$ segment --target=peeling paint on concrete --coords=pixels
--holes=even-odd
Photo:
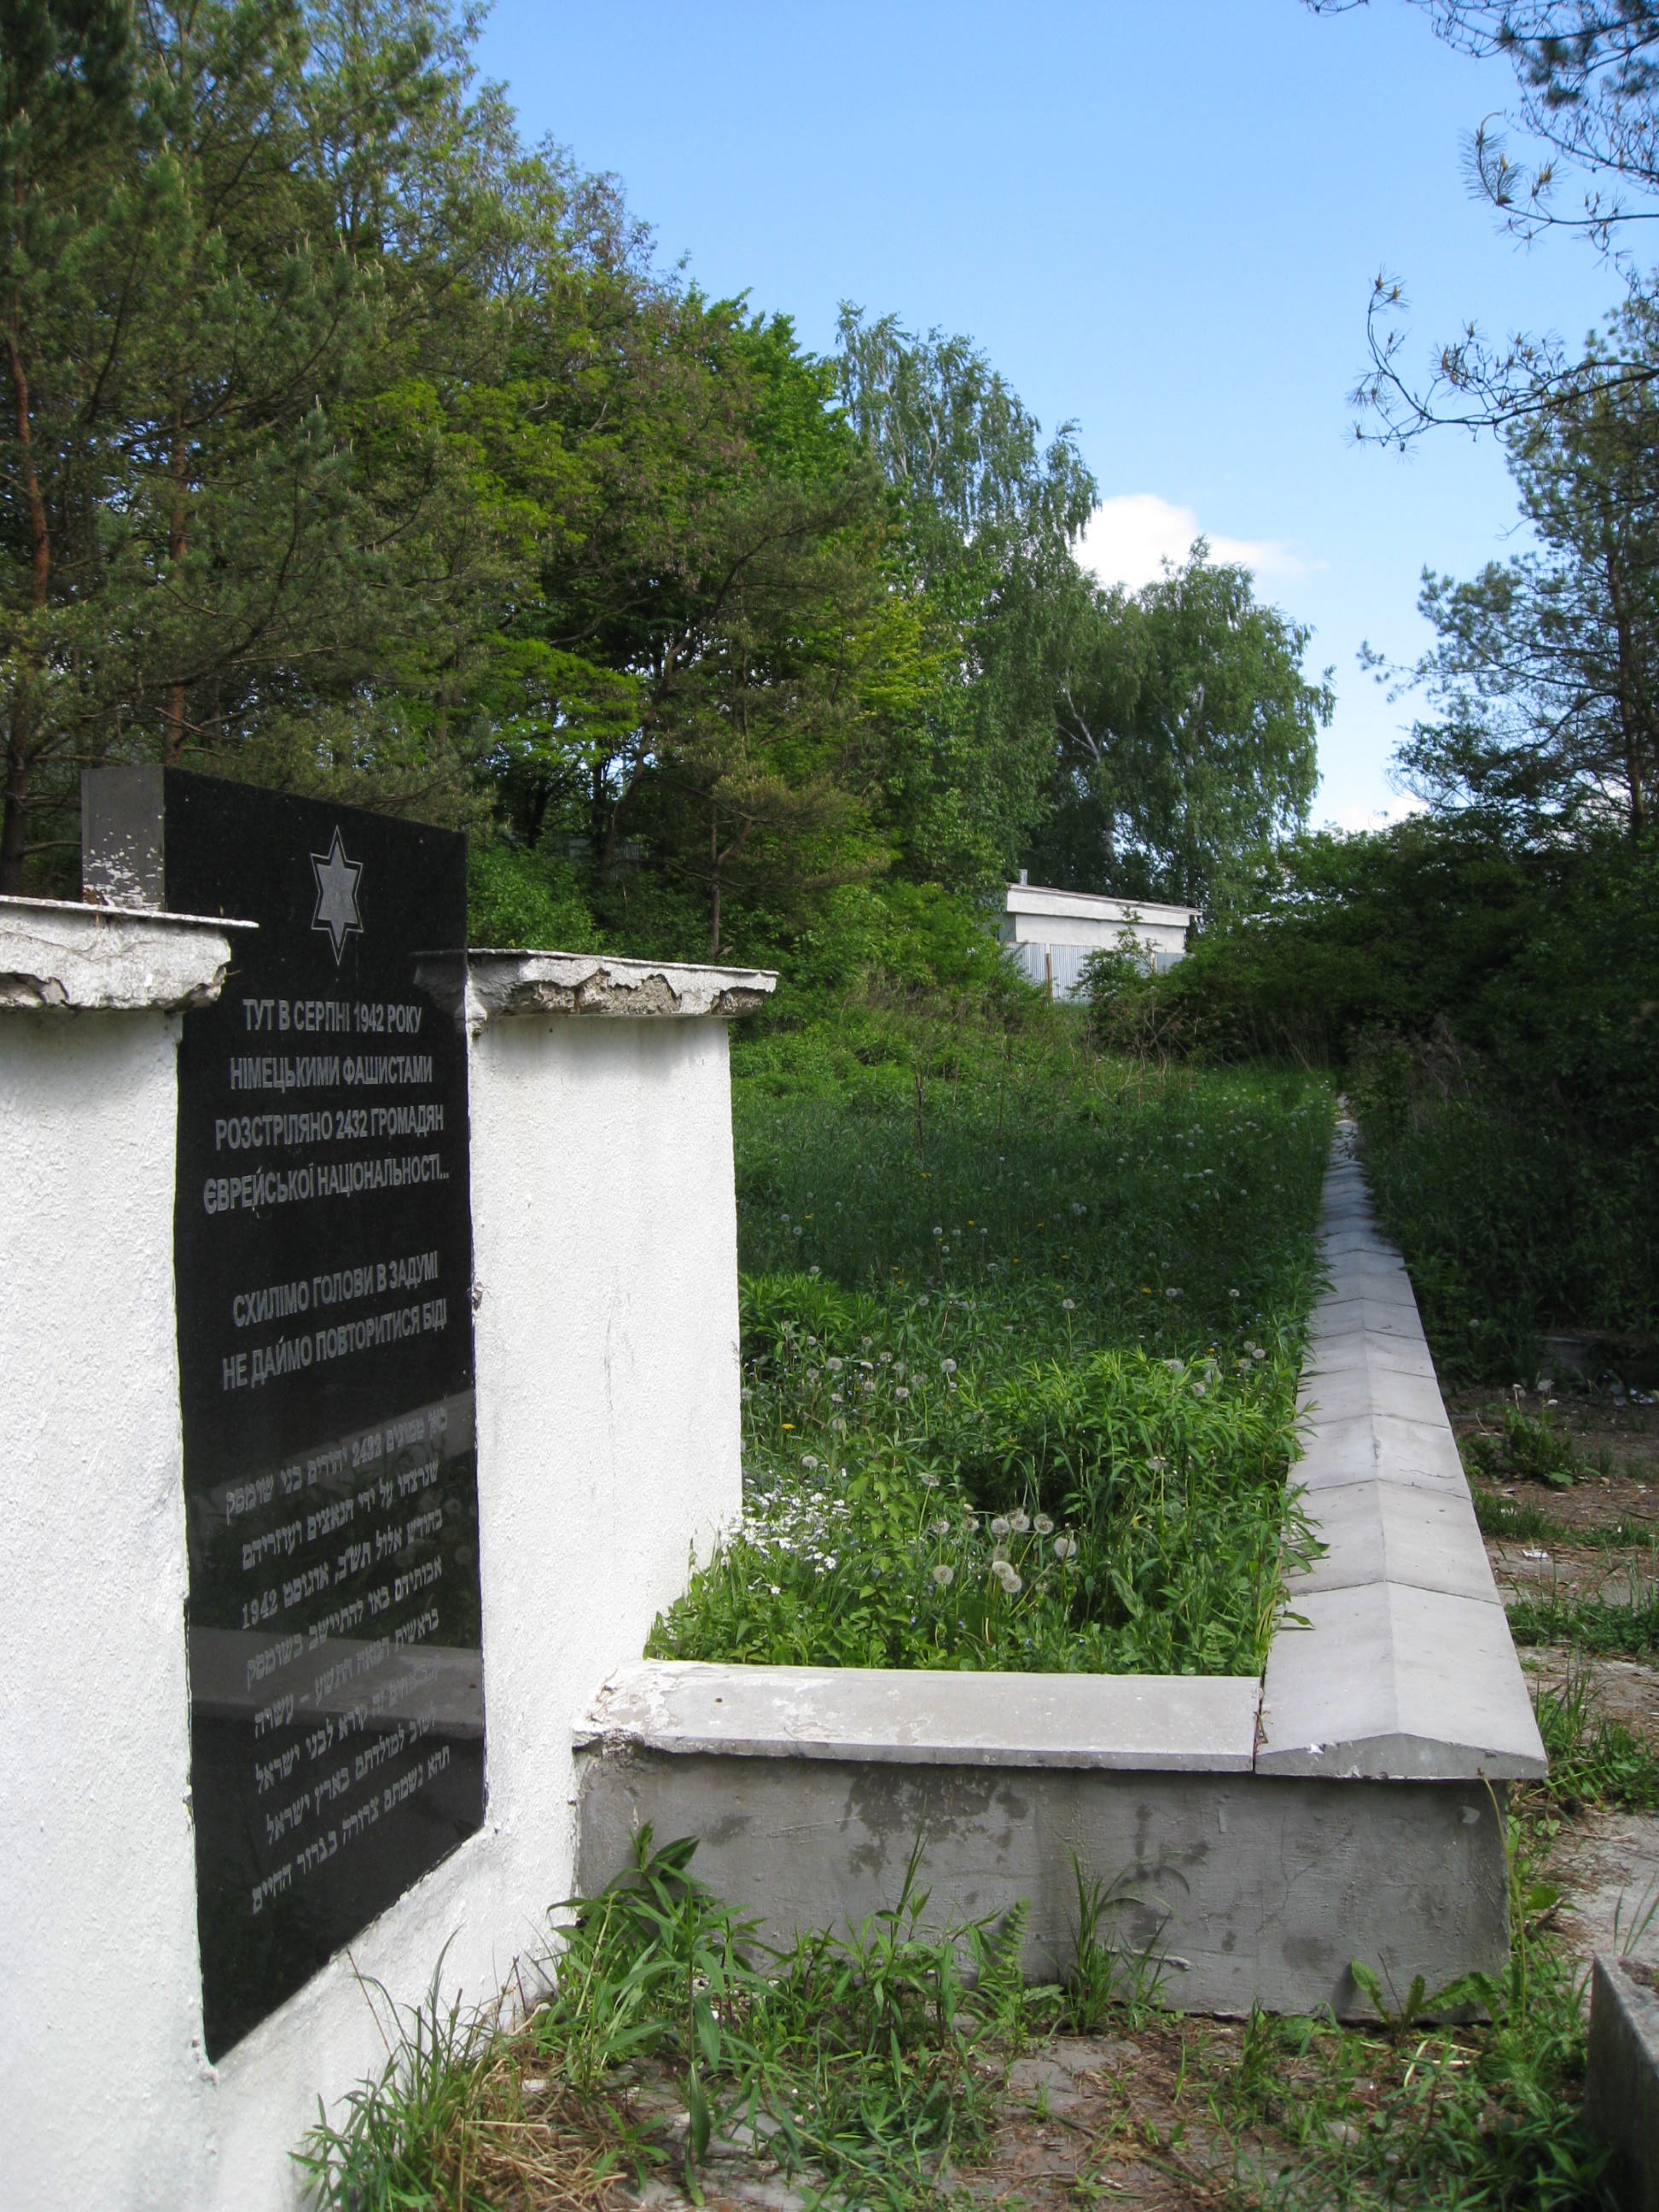
[[[757,1012],[775,988],[777,976],[770,971],[629,960],[609,956],[475,949],[469,953],[471,1018],[477,1028],[487,1021],[526,1016],[736,1018]]]
[[[252,924],[9,896],[0,898],[0,1012],[175,1012],[213,1003],[222,992],[232,957],[232,933]]]

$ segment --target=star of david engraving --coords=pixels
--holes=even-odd
[[[311,855],[317,886],[317,900],[312,928],[329,933],[337,967],[348,934],[363,933],[357,905],[357,887],[362,864],[350,862],[344,854],[339,829],[336,826],[327,855]]]

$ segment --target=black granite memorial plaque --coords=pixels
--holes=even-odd
[[[140,769],[88,778],[84,869],[90,889],[158,884],[170,911],[252,920],[218,1004],[185,1014],[180,1054],[175,1261],[188,1543],[193,1804],[206,2044],[212,2058],[237,2041],[482,1821],[483,1740],[473,1397],[466,1065],[462,1012],[465,905],[465,841],[457,835],[180,772]]]

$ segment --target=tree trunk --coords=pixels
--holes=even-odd
[[[711,808],[710,854],[711,858],[711,926],[709,955],[711,961],[717,959],[720,947],[720,909],[721,906],[720,864],[718,829],[718,807]]]
[[[176,590],[180,586],[182,568],[187,551],[184,477],[184,433],[176,422],[171,451],[169,471],[171,480],[168,547],[172,580]],[[163,727],[163,757],[166,766],[177,767],[181,757],[185,731],[185,686],[175,663],[175,674],[167,687]]]
[[[1644,787],[1643,757],[1651,733],[1641,693],[1643,688],[1626,594],[1623,590],[1618,554],[1610,533],[1603,533],[1603,557],[1616,641],[1620,732],[1628,793],[1628,824],[1632,840],[1639,842],[1646,829],[1646,799]]]
[[[8,732],[3,815],[0,818],[0,895],[21,894],[25,850],[25,826],[30,765],[30,696],[39,664],[38,648],[31,644],[22,656]],[[51,564],[50,530],[33,447],[29,392],[15,306],[6,330],[6,349],[14,402],[14,428],[20,455],[20,469],[29,526],[31,558],[30,606],[36,616],[43,612],[47,604]]]
[[[20,696],[14,706],[6,751],[3,818],[0,823],[0,895],[15,896],[21,894],[28,772],[28,757],[26,735],[27,709],[20,685]]]

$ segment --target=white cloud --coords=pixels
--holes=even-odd
[[[1375,831],[1426,811],[1426,802],[1413,793],[1403,793],[1376,809],[1354,805],[1342,809],[1337,815],[1328,819],[1323,826],[1351,834]]]
[[[1095,508],[1076,548],[1080,564],[1092,571],[1103,586],[1121,583],[1134,590],[1158,578],[1164,558],[1182,563],[1201,526],[1195,512],[1147,492],[1109,497]],[[1242,563],[1264,576],[1296,577],[1307,574],[1307,565],[1288,547],[1277,540],[1252,541],[1205,532],[1216,561]]]

